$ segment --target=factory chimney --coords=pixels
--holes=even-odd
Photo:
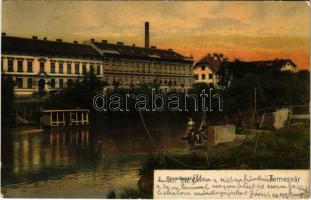
[[[145,48],[149,48],[150,44],[149,43],[149,22],[145,22]]]

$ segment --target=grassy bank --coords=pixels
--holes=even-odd
[[[153,178],[153,170],[158,169],[240,169],[309,169],[309,162],[310,158],[309,151],[309,128],[295,128],[295,129],[275,131],[271,133],[257,134],[256,136],[244,141],[242,144],[229,149],[218,154],[214,154],[210,153],[207,160],[205,155],[201,153],[196,154],[174,155],[167,156],[163,154],[155,156],[156,155],[151,156],[142,167],[139,172],[140,177],[137,190],[131,189],[127,189],[117,195],[113,190],[106,196],[109,198],[152,198]]]

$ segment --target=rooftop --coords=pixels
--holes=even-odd
[[[155,59],[170,60],[177,61],[188,62],[192,63],[193,62],[192,58],[186,57],[178,53],[177,53],[171,49],[165,50],[161,49],[157,49],[156,47],[147,48],[134,46],[124,45],[125,44],[118,42],[120,43],[115,44],[104,42],[99,42],[91,41],[91,43],[95,45],[103,54],[105,57],[105,55],[110,56],[122,56],[134,58]]]
[[[3,52],[12,53],[36,54],[43,55],[55,55],[79,57],[100,57],[100,55],[95,49],[88,45],[81,44],[75,43],[64,42],[58,39],[57,41],[51,41],[44,39],[38,39],[35,35],[32,39],[2,35],[2,46],[1,48]]]
[[[227,59],[223,57],[223,55],[222,54],[218,54],[214,53],[215,54],[209,54],[203,57],[196,63],[194,67],[198,66],[202,64],[208,64],[210,67],[212,71],[217,72],[219,69],[222,63],[226,61]]]
[[[271,60],[255,61],[238,61],[239,64],[251,67],[267,67],[276,68],[278,69],[282,67],[287,63],[289,63],[293,65],[295,67],[297,67],[295,63],[290,59],[273,59],[275,60]],[[231,62],[229,63],[233,63],[235,62]]]

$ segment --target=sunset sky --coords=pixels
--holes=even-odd
[[[196,60],[205,54],[212,52],[222,53],[230,59],[239,58],[243,60],[256,60],[282,58],[290,58],[298,65],[299,69],[309,69],[309,48],[310,36],[309,7],[306,2],[277,2],[273,1],[261,2],[231,2],[227,1],[217,2],[213,1],[189,2],[156,1],[152,2],[143,1],[139,2],[118,1],[120,2],[104,1],[89,2],[73,1],[60,2],[56,1],[47,2],[37,1],[28,1],[24,2],[18,1],[3,1],[2,6],[2,31],[10,35],[28,37],[35,35],[41,38],[46,37],[53,40],[59,38],[71,42],[75,40],[81,41],[93,38],[97,40],[106,39],[110,42],[122,41],[130,45],[134,43],[139,46],[144,46],[144,21],[150,21],[151,45],[165,49],[172,48],[176,51],[186,56],[193,55]]]

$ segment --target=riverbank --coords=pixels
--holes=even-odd
[[[310,156],[309,151],[309,128],[305,127],[298,127],[287,130],[274,131],[270,133],[250,133],[253,137],[246,138],[241,144],[225,150],[220,153],[215,153],[216,151],[210,151],[205,153],[199,152],[195,154],[171,155],[166,155],[164,154],[151,156],[144,164],[140,171],[140,178],[137,184],[139,189],[127,189],[118,194],[112,191],[111,191],[107,197],[130,198],[152,198],[153,190],[153,170],[158,169],[241,169],[309,169]]]

